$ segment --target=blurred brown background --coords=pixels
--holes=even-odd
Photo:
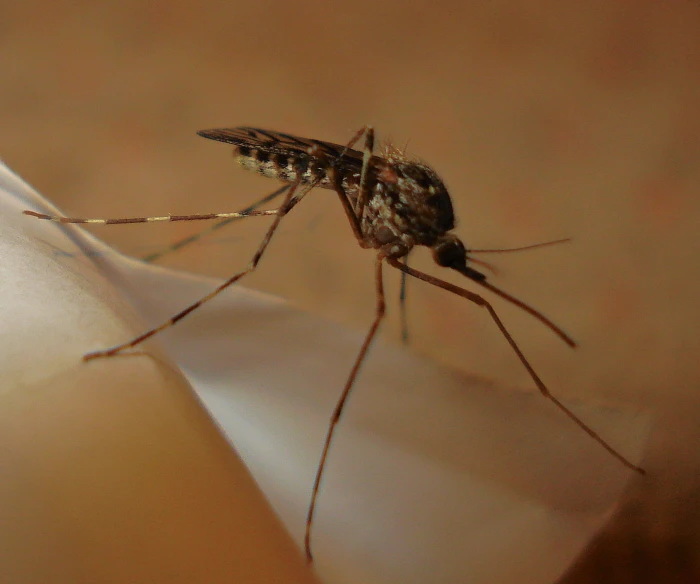
[[[494,282],[548,313],[582,343],[574,353],[526,315],[497,301],[502,315],[534,365],[555,393],[629,402],[655,410],[657,424],[646,466],[651,476],[637,483],[620,515],[565,582],[696,582],[700,577],[700,389],[699,376],[700,130],[700,4],[691,1],[413,2],[148,1],[61,2],[0,0],[0,158],[69,214],[98,217],[236,211],[277,186],[235,167],[228,147],[198,138],[195,130],[248,124],[343,143],[363,124],[373,123],[379,135],[433,164],[451,190],[459,220],[457,231],[471,247],[508,247],[571,235],[573,244],[515,255],[488,257],[502,269]],[[284,296],[299,305],[360,328],[370,324],[374,308],[371,254],[358,248],[334,194],[319,190],[285,220],[258,272],[245,284]],[[530,382],[488,317],[474,306],[418,282],[411,282],[409,304],[413,348],[425,355],[504,383],[529,387]],[[223,277],[246,264],[268,220],[252,218],[163,262]],[[200,228],[200,224],[103,228],[98,234],[128,253],[141,256]],[[392,302],[383,337],[398,340],[398,311]],[[423,250],[412,264],[439,273]],[[398,278],[392,274],[388,293],[396,295]]]

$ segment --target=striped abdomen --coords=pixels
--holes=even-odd
[[[301,182],[305,184],[315,183],[316,187],[331,189],[333,188],[328,172],[329,161],[313,157],[303,153],[287,154],[270,152],[245,145],[235,146],[234,153],[234,158],[244,169],[256,172],[262,176],[292,183],[296,181],[301,177]],[[341,165],[338,169],[342,176],[342,184],[348,195],[353,196],[359,183],[360,173],[356,172],[348,173]]]

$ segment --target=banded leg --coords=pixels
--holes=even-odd
[[[194,221],[203,220],[226,219],[236,219],[255,216],[270,216],[278,214],[278,209],[270,210],[255,210],[239,212],[184,215],[175,215],[144,217],[118,218],[101,219],[97,218],[74,218],[44,214],[29,210],[25,210],[21,213],[40,219],[60,223],[109,225],[160,222]]]
[[[216,223],[212,226],[199,232],[181,239],[166,247],[158,251],[145,256],[141,258],[144,262],[151,263],[157,261],[168,255],[196,242],[214,232],[238,220],[240,217],[231,217],[222,220]],[[287,184],[271,193],[240,211],[241,215],[248,217],[252,211],[256,211],[260,207],[278,197],[292,186]]]
[[[643,469],[633,464],[611,446],[597,433],[586,424],[552,394],[537,374],[518,346],[490,303],[479,295],[457,286],[409,267],[395,259],[387,258],[387,262],[394,267],[414,277],[463,297],[472,302],[486,309],[504,337],[509,344],[543,396],[549,400],[577,425],[610,454],[625,466],[641,474],[646,474]],[[473,278],[475,282],[511,301],[516,300],[509,295],[484,280]],[[522,302],[517,301],[519,306],[545,322],[547,319]],[[551,323],[561,334],[566,342],[573,346],[576,344],[566,334]]]
[[[272,237],[283,218],[310,189],[305,189],[298,198],[293,197],[299,183],[295,183],[286,194],[283,204],[276,212],[276,217],[263,239],[260,246],[247,267],[231,277],[205,296],[187,307],[171,318],[160,325],[147,331],[130,341],[105,350],[93,352],[84,355],[83,360],[88,361],[96,358],[113,356],[127,349],[133,348],[158,333],[174,325],[195,310],[235,283],[246,275],[255,270]]]
[[[327,458],[336,427],[342,415],[343,411],[360,369],[385,314],[385,300],[383,282],[382,264],[384,259],[383,254],[378,254],[375,261],[376,309],[374,320],[368,332],[346,382],[342,393],[336,405],[330,421],[314,483],[307,517],[304,543],[307,562],[311,563],[313,559],[310,540],[311,536],[311,531],[319,490],[323,475]]]

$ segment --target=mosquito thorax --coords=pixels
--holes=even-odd
[[[371,194],[362,218],[363,232],[377,243],[389,255],[405,255],[415,244],[431,247],[447,232],[454,228],[454,215],[450,196],[444,184],[436,172],[430,167],[422,163],[410,161],[401,156],[389,156],[373,160],[369,189]]]

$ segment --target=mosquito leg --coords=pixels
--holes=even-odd
[[[331,166],[328,169],[327,173],[335,191],[338,195],[353,232],[360,246],[365,248],[368,247],[362,234],[360,222],[355,213],[354,209],[350,200],[342,185],[342,181],[337,169]]]
[[[242,271],[237,273],[231,277],[205,296],[187,307],[160,325],[147,331],[139,336],[127,342],[105,350],[93,352],[84,355],[83,360],[87,361],[96,358],[113,356],[125,350],[136,346],[158,333],[174,325],[189,314],[252,271],[256,268],[271,239],[282,219],[300,199],[293,197],[299,183],[295,183],[288,191],[282,205],[276,213],[276,217],[263,239],[260,246],[247,267]],[[305,190],[300,196],[304,195],[309,190]]]
[[[564,238],[560,239],[532,244],[511,248],[489,249],[468,249],[466,253],[504,253],[524,251],[535,249],[566,243],[569,243],[573,240],[570,238]]]
[[[355,207],[355,215],[361,223],[363,217],[364,209],[369,200],[368,178],[370,162],[373,154],[374,144],[374,130],[372,126],[366,126],[364,151],[358,198]]]
[[[366,248],[367,246],[361,231],[360,218],[357,214],[354,207],[342,185],[342,179],[337,169],[342,160],[345,155],[366,132],[373,132],[372,127],[368,125],[361,127],[346,145],[339,156],[333,160],[329,160],[318,148],[311,151],[319,160],[324,161],[327,167],[326,172],[340,199],[347,217],[351,225],[354,235],[361,246]],[[366,173],[365,168],[365,161],[363,158],[363,175]]]
[[[402,271],[401,274],[400,287],[399,302],[402,344],[409,345],[409,333],[407,309],[407,273]],[[403,257],[403,264],[407,267],[409,254],[408,254]]]
[[[383,283],[382,264],[384,257],[381,253],[376,256],[375,269],[376,301],[376,310],[375,317],[359,352],[331,418],[327,432],[322,453],[316,474],[307,516],[304,544],[307,562],[311,563],[313,559],[310,540],[312,524],[318,495],[328,454],[336,427],[341,417],[345,405],[356,380],[358,373],[370,347],[385,313],[385,300]]]
[[[351,149],[364,133],[366,137],[365,154],[363,158],[363,162],[360,186],[360,195],[358,199],[362,198],[361,194],[363,182],[366,183],[367,170],[374,142],[374,131],[371,125],[365,125],[359,130],[347,144],[339,156],[334,160],[327,163],[328,168],[327,173],[340,199],[355,236],[360,245],[365,248],[369,247],[366,243],[361,231],[361,214],[358,214],[356,210],[342,186],[342,179],[336,168],[349,149]],[[317,151],[313,154],[322,160],[327,159],[322,155],[320,151]],[[370,155],[367,154],[367,140],[370,139]],[[371,138],[367,137],[371,134]]]
[[[369,200],[369,195],[367,185],[367,179],[368,169],[372,153],[374,141],[374,129],[370,126],[366,126],[359,130],[346,147],[347,151],[364,133],[366,138],[365,143],[365,149],[358,198],[354,206],[344,189],[342,185],[342,179],[336,167],[344,155],[345,151],[332,163],[328,167],[327,173],[339,197],[354,234],[360,246],[364,248],[372,247],[365,239],[362,233],[361,225],[364,203],[360,202]]]
[[[366,243],[361,230],[360,220],[356,213],[351,201],[342,185],[342,178],[336,166],[342,158],[343,154],[331,162],[318,148],[311,148],[310,153],[318,159],[325,167],[325,171],[334,189],[338,195],[346,215],[356,238],[361,247],[365,248],[369,247]],[[346,150],[351,147],[365,129],[363,127],[356,135],[346,148]]]
[[[277,215],[278,210],[253,210],[246,212],[216,213],[187,215],[175,215],[144,217],[120,218],[101,219],[95,218],[74,218],[59,216],[49,215],[29,210],[24,210],[23,214],[44,220],[61,223],[113,225],[158,222],[167,222],[190,221],[221,219],[236,219],[254,216],[266,216]]]
[[[230,224],[238,220],[238,217],[232,217],[223,220],[200,232],[179,240],[159,251],[150,254],[141,258],[144,261],[148,263],[154,262],[189,245]],[[251,212],[256,210],[263,205],[273,200],[292,186],[287,184],[268,195],[245,208],[240,213],[244,216],[249,216]]]
[[[544,397],[548,399],[577,425],[610,454],[627,467],[641,474],[646,474],[643,469],[633,464],[606,442],[603,438],[580,419],[574,413],[555,397],[551,393],[524,355],[492,306],[488,301],[479,295],[409,267],[394,259],[387,257],[387,262],[394,267],[410,275],[428,283],[459,295],[486,309],[506,340],[517,356]],[[490,289],[494,288],[489,285]]]
[[[346,155],[347,151],[353,147],[362,136],[364,134],[373,127],[369,125],[364,125],[361,129],[357,131],[353,137],[347,144],[341,153],[334,162],[334,165],[339,161]]]

